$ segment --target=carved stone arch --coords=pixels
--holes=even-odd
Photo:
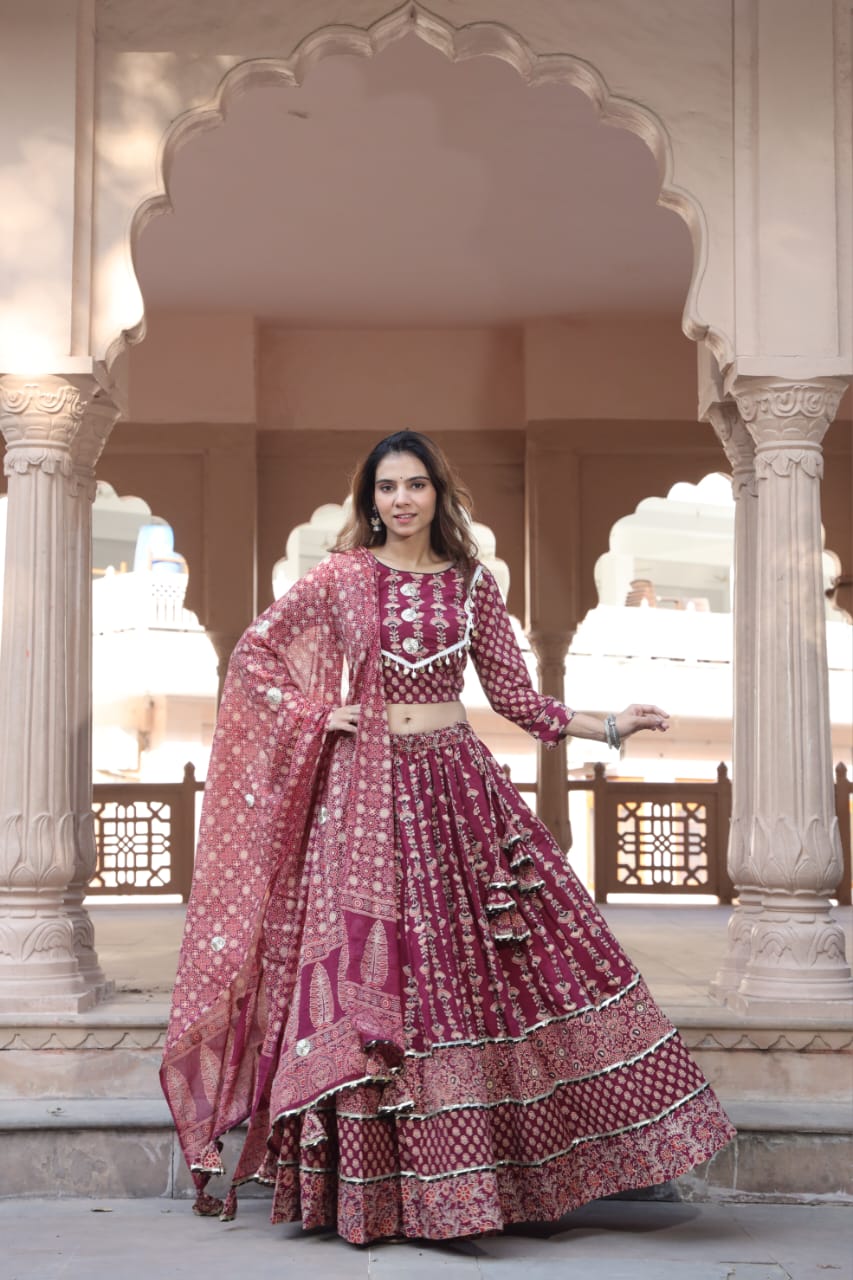
[[[693,269],[682,315],[682,328],[691,341],[704,342],[723,368],[734,358],[731,336],[701,318],[697,297],[708,259],[708,228],[705,212],[698,197],[675,181],[672,142],[664,120],[650,108],[612,91],[600,70],[579,55],[564,53],[537,53],[521,33],[501,21],[485,20],[457,25],[408,0],[367,27],[338,23],[319,28],[302,39],[287,58],[252,58],[232,66],[222,77],[210,101],[176,117],[162,139],[156,170],[162,190],[142,201],[133,214],[129,230],[131,262],[140,233],[151,220],[173,208],[169,192],[170,176],[176,155],[196,135],[223,124],[231,102],[253,89],[272,86],[299,87],[312,66],[320,59],[338,54],[372,57],[394,42],[412,33],[455,62],[481,56],[497,57],[512,66],[529,86],[562,81],[580,90],[594,105],[602,122],[635,133],[645,143],[657,161],[661,185],[657,203],[679,215],[688,227],[693,248]],[[145,313],[134,327],[121,332],[108,345],[105,357],[109,369],[125,348],[145,337]]]
[[[667,590],[671,586],[636,576],[630,581],[615,568],[615,562],[628,554],[619,550],[619,542],[625,542],[631,549],[631,559],[641,564],[650,561],[649,549],[655,538],[654,526],[670,515],[677,517],[676,507],[669,512],[666,504],[693,502],[710,507],[731,507],[730,520],[722,516],[715,535],[711,529],[706,531],[708,539],[730,544],[727,565],[731,565],[734,535],[734,501],[731,495],[731,476],[720,470],[712,470],[694,480],[681,479],[669,485],[664,496],[646,495],[637,502],[632,512],[621,515],[611,523],[608,550],[598,557],[595,566],[596,590],[599,603],[617,605],[646,603],[653,607],[660,603],[660,589]],[[728,582],[722,584],[723,564],[716,547],[719,583],[711,583],[713,597],[706,606],[698,605],[696,596],[685,583],[684,602],[691,601],[694,607],[706,607],[712,612],[729,612],[731,605]],[[636,531],[646,520],[648,526],[644,539]],[[673,526],[670,537],[673,545],[680,541]],[[691,554],[690,567],[701,563]],[[646,550],[637,556],[638,544]],[[730,566],[724,575],[730,580]],[[659,563],[667,563],[665,554]]]
[[[714,469],[692,480],[685,477],[669,485],[663,501],[689,500],[694,493],[698,502],[707,497],[710,505],[714,505],[712,490],[715,482],[719,481],[726,492],[734,486],[733,478],[726,470]],[[827,544],[825,527],[822,531],[823,579],[828,601],[826,613],[827,621],[842,620],[846,617],[842,604],[833,599],[832,581],[841,575],[841,556]],[[617,517],[610,526],[610,546],[598,558],[595,565],[598,602],[604,603],[600,587],[601,570],[607,557],[619,553],[614,550],[614,532],[641,516],[643,508],[657,499],[655,494],[648,494],[637,502],[633,510]],[[732,543],[734,538],[734,505],[732,505]],[[637,602],[643,593],[643,587],[636,587]],[[606,603],[626,603],[611,598]],[[711,612],[718,611],[712,601]]]

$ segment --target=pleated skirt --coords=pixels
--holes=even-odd
[[[274,1120],[255,1179],[273,1186],[272,1219],[333,1228],[353,1244],[393,1236],[440,1239],[500,1230],[511,1222],[553,1220],[592,1199],[668,1181],[708,1158],[730,1141],[735,1132],[704,1077],[543,826],[466,723],[437,731],[392,737],[399,936],[404,985],[405,1053],[404,1066],[390,1084],[349,1086],[303,1113]]]

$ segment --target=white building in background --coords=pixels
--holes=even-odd
[[[190,567],[174,546],[172,528],[137,497],[119,497],[109,485],[100,482],[93,512],[93,761],[94,781],[179,781],[186,763],[193,762],[200,777],[205,776],[215,717],[217,678],[216,652],[196,615],[183,607]]]

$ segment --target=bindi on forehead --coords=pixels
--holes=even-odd
[[[403,485],[412,480],[429,480],[429,477],[425,471],[391,471],[390,467],[386,472],[380,466],[377,475],[377,484],[388,484],[388,481],[400,481]]]
[[[404,458],[398,456],[394,458],[387,458],[378,466],[375,479],[376,483],[385,482],[410,482],[414,480],[430,480],[418,458],[412,458],[409,470],[405,469],[407,465]],[[399,469],[403,467],[403,472]]]

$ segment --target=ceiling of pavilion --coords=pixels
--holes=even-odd
[[[301,326],[491,324],[610,311],[680,314],[689,282],[692,256],[687,230],[677,216],[655,205],[660,182],[653,157],[638,137],[599,122],[591,102],[566,84],[529,88],[511,66],[489,56],[455,64],[413,36],[369,59],[331,55],[311,69],[301,89],[256,89],[232,104],[225,124],[189,141],[175,161],[170,187],[174,211],[148,225],[136,247],[136,262],[147,308],[248,310],[265,319]]]

